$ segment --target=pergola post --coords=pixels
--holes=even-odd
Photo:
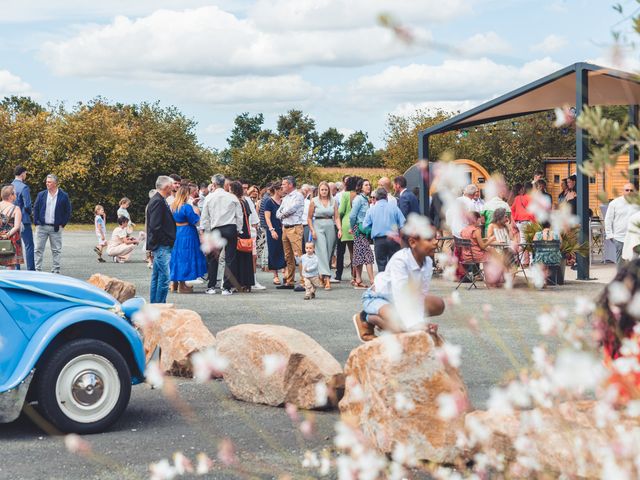
[[[631,125],[638,126],[639,122],[639,105],[629,105],[629,122]],[[630,169],[629,174],[631,183],[633,183],[637,190],[639,187],[639,170],[636,166],[636,168]],[[629,150],[629,164],[631,165],[638,161],[638,151],[636,147],[632,145]]]
[[[582,243],[589,240],[589,178],[581,172],[581,168],[585,160],[588,156],[588,138],[586,132],[582,129],[576,126],[576,167],[577,183],[576,187],[577,197],[577,211],[580,221],[580,229],[579,242]],[[582,113],[584,106],[588,105],[589,100],[588,91],[588,70],[579,64],[576,69],[576,117]],[[589,280],[589,259],[577,254],[578,280]]]
[[[422,214],[428,216],[430,204],[429,192],[431,179],[430,176],[431,168],[428,162],[427,174],[422,173],[421,188],[421,194],[419,199],[420,203],[420,209]],[[424,160],[429,162],[429,135],[425,134],[421,134],[418,148],[419,160]]]

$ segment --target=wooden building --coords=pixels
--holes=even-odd
[[[604,173],[597,174],[596,177],[589,178],[589,208],[591,208],[595,215],[600,215],[599,206],[603,202],[598,197],[601,192],[605,192],[608,201],[622,194],[622,186],[629,181],[630,174],[629,169],[629,155],[621,155],[617,160],[615,167],[608,167]],[[569,157],[549,157],[544,159],[544,168],[545,178],[547,182],[547,191],[551,194],[555,205],[561,190],[561,181],[571,175],[576,173],[576,165],[575,158]]]

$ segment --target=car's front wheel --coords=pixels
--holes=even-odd
[[[43,416],[62,432],[71,432],[83,434],[103,431],[118,419],[127,406],[131,391],[131,376],[127,363],[119,352],[109,344],[95,339],[78,339],[65,344],[58,349],[39,366],[37,373],[38,378],[36,394],[39,408]]]

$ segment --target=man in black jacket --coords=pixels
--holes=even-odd
[[[157,193],[152,197],[147,206],[147,249],[153,252],[153,264],[150,293],[150,303],[165,303],[169,287],[171,251],[175,241],[176,233],[176,224],[166,199],[172,194],[173,179],[167,176],[159,176],[156,182]]]
[[[46,189],[38,193],[33,209],[34,223],[36,227],[35,260],[35,271],[42,271],[44,250],[48,239],[52,253],[52,273],[60,274],[60,264],[62,248],[62,231],[70,219],[72,208],[67,193],[58,187],[58,178],[52,174],[46,176]]]

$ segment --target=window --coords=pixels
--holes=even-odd
[[[560,182],[560,175],[554,175],[554,181],[553,179],[554,184],[559,184]]]
[[[591,184],[595,184],[596,182],[596,178],[594,177],[589,177],[589,183]]]

